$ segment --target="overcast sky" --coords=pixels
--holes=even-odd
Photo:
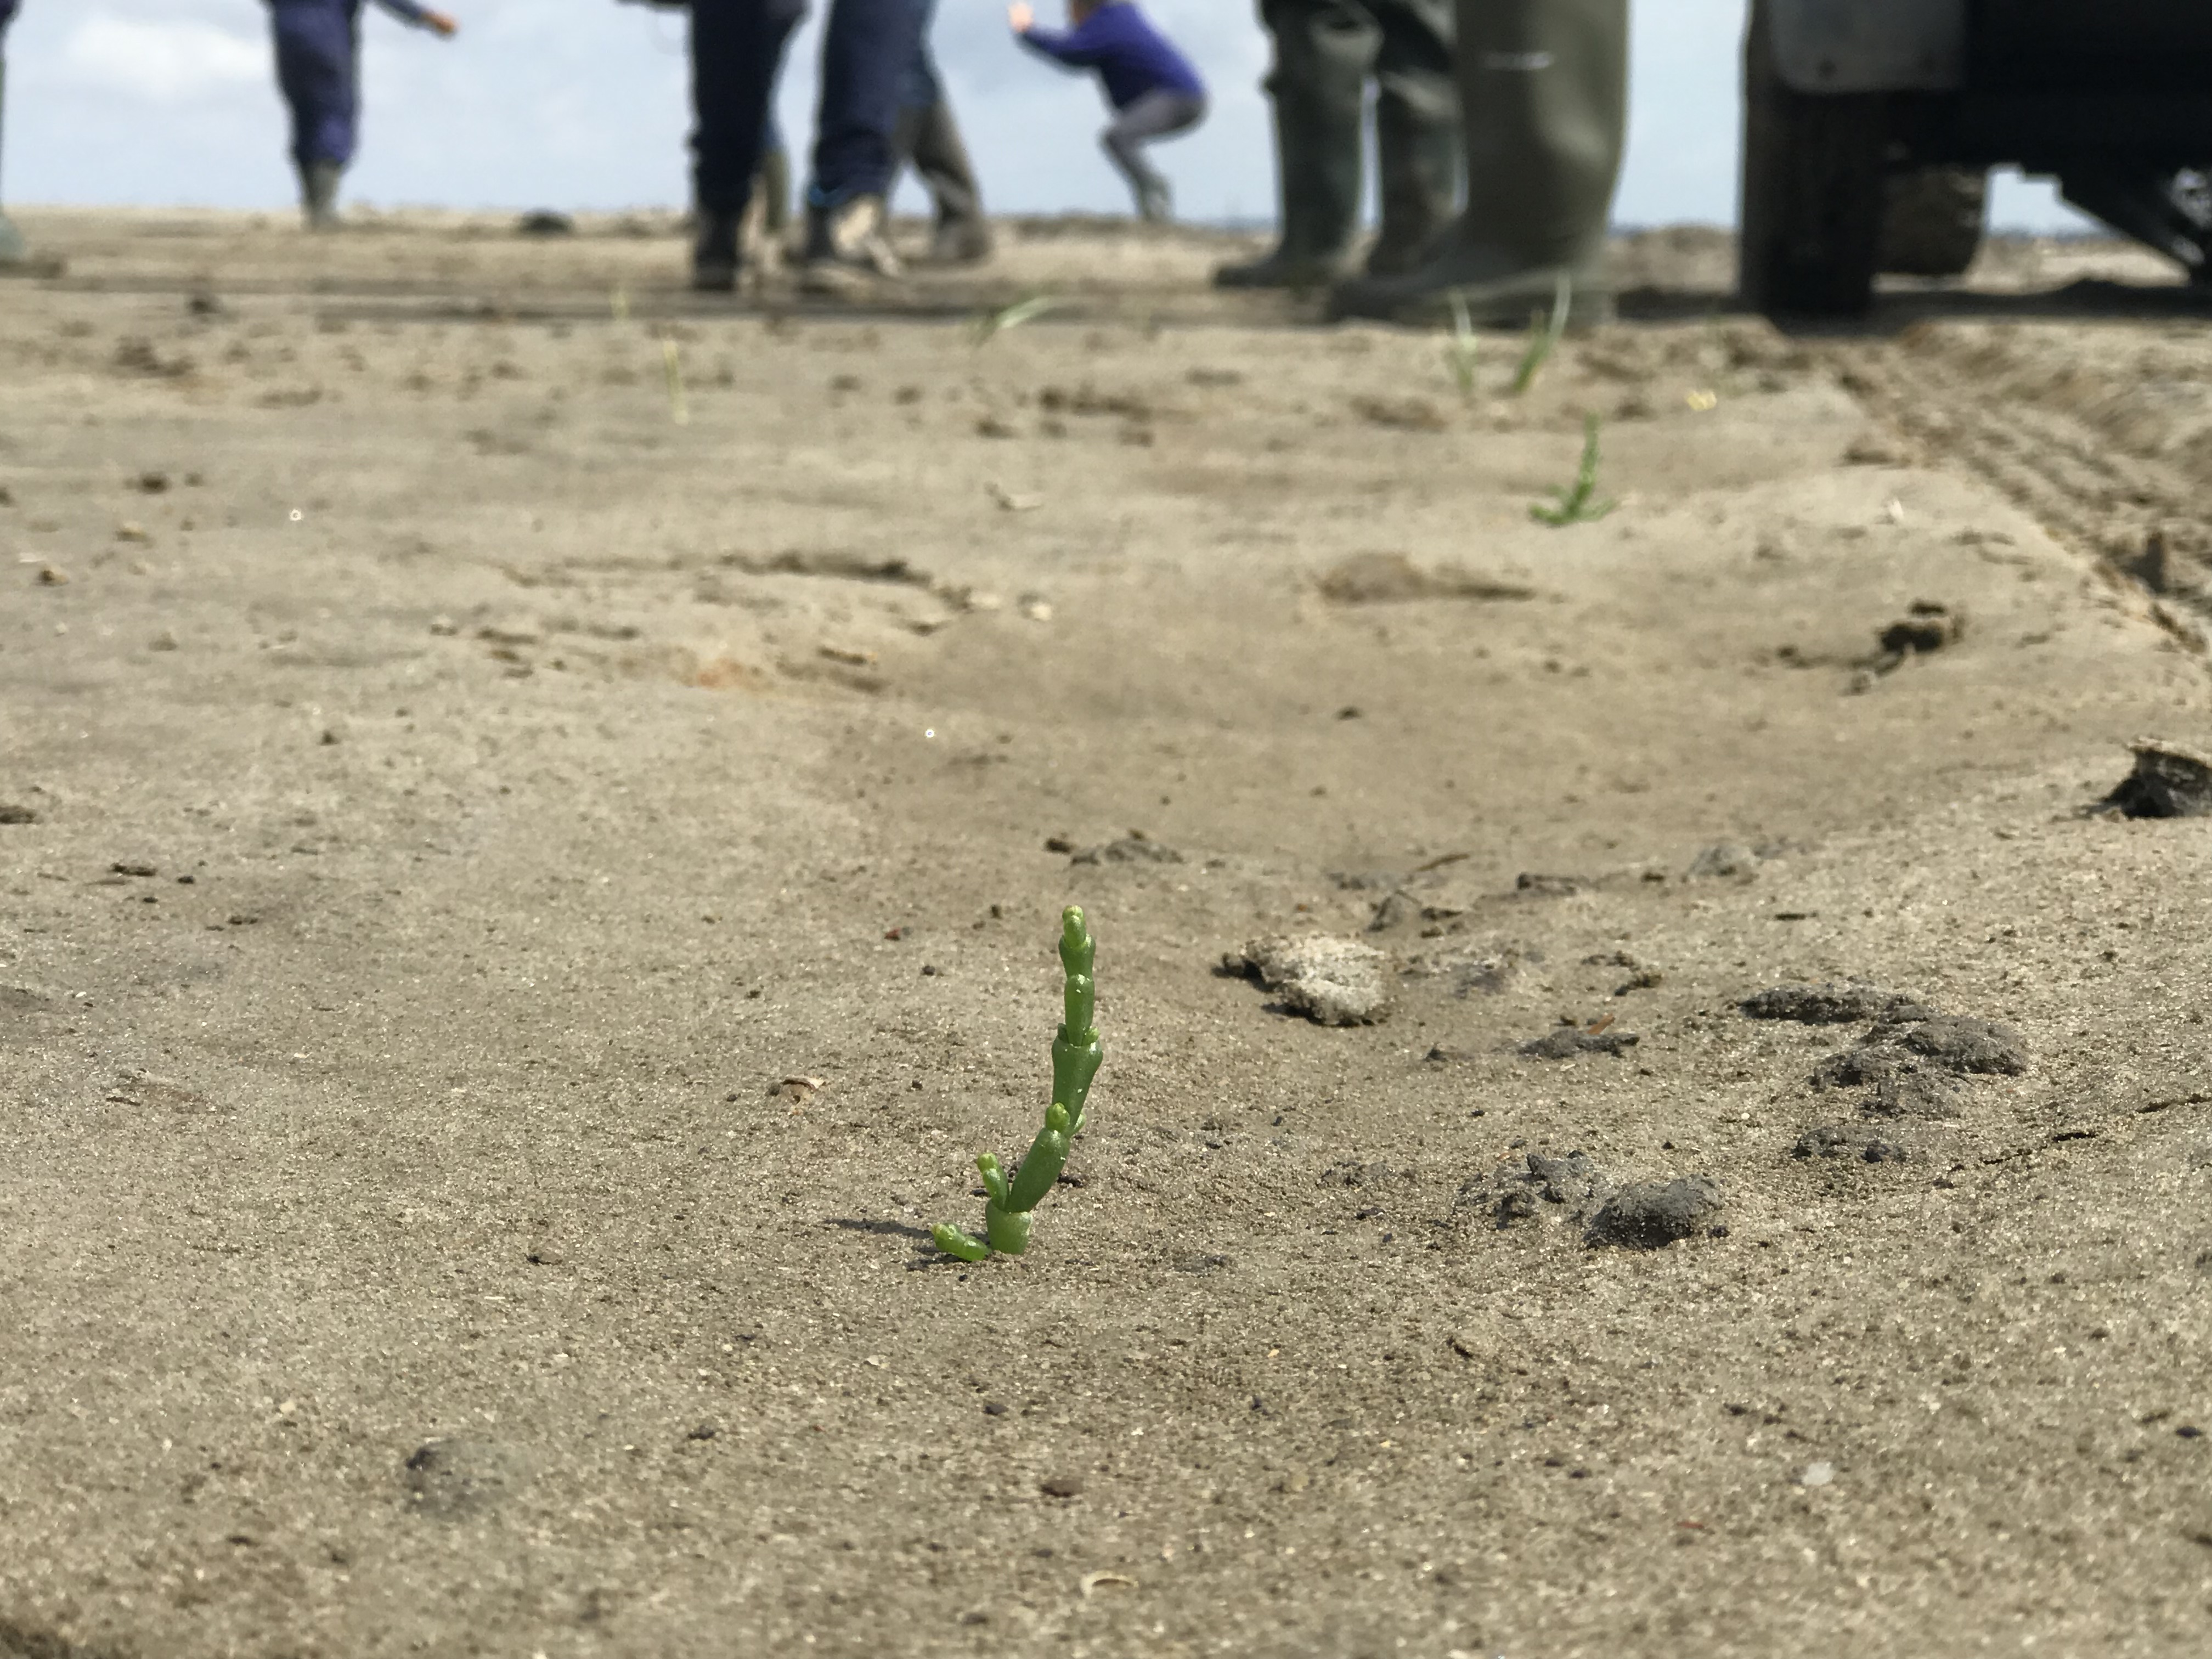
[[[407,29],[373,8],[364,21],[366,134],[349,195],[383,204],[607,209],[683,203],[686,105],[682,16],[607,0],[443,0],[464,26],[451,43]],[[9,36],[3,196],[13,202],[275,208],[293,200],[283,111],[274,87],[262,0],[27,0]],[[942,0],[934,41],[991,207],[997,211],[1126,210],[1127,195],[1094,142],[1102,112],[1091,84],[1033,59],[1010,43],[1000,0]],[[1615,219],[1631,224],[1733,220],[1737,137],[1736,58],[1745,0],[1649,0],[1636,8],[1632,137]],[[1267,51],[1249,0],[1144,0],[1148,11],[1198,64],[1215,94],[1207,125],[1158,152],[1187,217],[1249,219],[1272,216],[1273,184],[1266,106],[1258,88]],[[805,133],[814,91],[818,17],[794,41],[780,103],[789,132]],[[2004,226],[2070,222],[2045,187],[2001,184],[1994,218]]]

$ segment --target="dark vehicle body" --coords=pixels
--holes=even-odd
[[[1771,312],[1840,314],[1864,309],[1879,271],[1939,276],[1963,271],[1980,240],[1987,172],[1999,164],[2056,178],[2067,201],[2179,263],[2194,282],[2212,282],[2212,0],[1754,0],[1745,47],[1746,117],[1741,208],[1741,287],[1750,302]]]

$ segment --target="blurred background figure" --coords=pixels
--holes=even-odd
[[[899,163],[896,141],[904,90],[913,67],[921,17],[915,0],[833,0],[825,25],[815,147],[806,197],[806,223],[799,264],[799,286],[810,292],[833,295],[863,294],[879,279],[898,276],[901,265],[888,240],[888,202]]]
[[[930,38],[938,0],[915,0],[915,41],[903,82],[893,148],[902,163],[911,164],[932,199],[934,223],[929,257],[933,264],[963,264],[981,261],[992,252],[992,238],[977,180],[936,65]]]
[[[359,26],[363,0],[266,0],[270,10],[278,83],[290,112],[293,159],[299,175],[304,217],[310,230],[329,230],[337,226],[337,199],[340,181],[356,149],[359,118]],[[447,39],[459,27],[451,16],[410,0],[375,0],[376,4],[399,21]]]
[[[1192,131],[1203,120],[1207,107],[1204,85],[1187,58],[1159,34],[1131,0],[1068,0],[1069,29],[1056,30],[1037,25],[1031,6],[1019,3],[1009,7],[1008,21],[1022,44],[1067,68],[1095,70],[1115,117],[1101,137],[1102,144],[1132,189],[1139,219],[1158,223],[1172,218],[1171,187],[1142,153],[1145,144]]]
[[[1331,285],[1351,272],[1364,176],[1363,136],[1366,87],[1374,81],[1381,209],[1379,233],[1364,264],[1370,275],[1396,274],[1413,266],[1455,210],[1460,167],[1459,94],[1454,81],[1453,0],[1260,0],[1261,19],[1273,38],[1273,64],[1264,87],[1273,102],[1279,187],[1279,245],[1262,259],[1219,268],[1214,281],[1224,287],[1302,288]]]
[[[691,285],[702,292],[732,291],[744,261],[744,223],[757,194],[761,198],[762,222],[769,234],[781,229],[787,214],[790,191],[790,160],[773,112],[774,93],[788,38],[804,15],[805,0],[690,0],[687,6],[654,0],[668,9],[688,9],[694,125],[690,139],[695,231]]]
[[[28,246],[20,233],[7,217],[3,210],[0,210],[0,267],[27,264],[30,258]],[[4,137],[5,87],[5,40],[7,30],[17,7],[17,0],[0,0],[0,137]],[[4,145],[0,145],[0,155],[4,155]]]
[[[1570,319],[1578,325],[1610,315],[1611,296],[1603,267],[1608,216],[1622,158],[1627,106],[1628,0],[1459,0],[1457,52],[1464,118],[1467,195],[1463,212],[1413,270],[1396,275],[1380,273],[1346,283],[1331,295],[1329,314],[1438,321],[1457,299],[1476,324],[1517,325],[1566,295]]]
[[[801,288],[821,293],[851,292],[900,270],[887,239],[887,200],[898,164],[896,141],[904,86],[912,70],[921,16],[916,0],[833,0],[824,29],[820,94],[799,270]],[[757,190],[771,193],[762,218],[770,227],[781,222],[789,168],[772,114],[775,90],[790,35],[805,12],[805,0],[647,0],[647,3],[689,9],[693,106],[693,195],[697,220],[692,267],[693,287],[702,291],[732,291],[745,260],[744,224]]]

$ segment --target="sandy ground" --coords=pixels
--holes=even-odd
[[[1201,284],[1221,239],[1033,224],[982,274],[924,277],[867,314],[693,299],[665,221],[531,240],[505,222],[395,215],[331,240],[240,217],[22,213],[67,272],[0,295],[0,1656],[1083,1656],[2202,1655],[2212,1641],[2212,822],[2097,815],[2136,736],[2210,737],[2197,562],[2212,466],[2212,334],[2150,260],[2094,244],[2001,246],[1968,288],[1901,287],[1864,329],[1792,338],[1725,308],[1725,242],[1673,231],[1622,244],[1628,321],[1563,346],[1526,398],[1507,395],[1519,341],[1486,337],[1464,398],[1433,336],[1315,326],[1297,301],[1221,300]],[[1043,1107],[1061,904],[1093,920],[1109,1064],[1030,1257],[971,1268],[933,1256],[926,1224],[980,1219],[970,1158],[1024,1146]],[[1316,933],[1381,950],[1394,1000],[1372,1024],[1319,1026],[1220,963],[1255,939]],[[1750,1018],[1740,1005],[1765,988],[1854,981],[2011,1030]],[[1708,1181],[1675,1243],[1607,1243],[1625,1183]],[[1549,529],[1528,507],[1573,476],[1586,412],[1602,416],[1601,522]],[[1997,1072],[1950,1078],[1911,1034],[1965,1031]],[[978,344],[977,310],[1042,291],[1060,308]],[[1905,620],[1942,648],[1887,659],[1877,640]]]

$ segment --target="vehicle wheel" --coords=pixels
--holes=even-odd
[[[1887,104],[1880,94],[1806,94],[1785,85],[1774,64],[1766,0],[1754,0],[1744,50],[1745,124],[1739,240],[1739,281],[1743,296],[1753,307],[1770,313],[1836,315],[1862,313],[1870,301],[1883,220]]]
[[[1986,174],[1979,169],[1952,167],[1927,167],[1892,173],[1887,182],[1885,210],[1879,241],[1879,269],[1885,272],[1929,277],[1954,276],[1966,270],[1981,245],[1986,203]]]

